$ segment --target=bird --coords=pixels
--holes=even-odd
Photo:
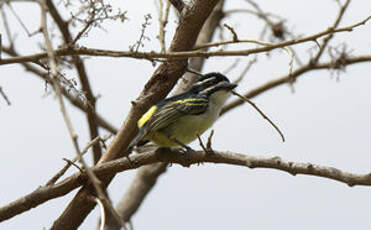
[[[193,141],[211,127],[219,115],[222,107],[232,91],[238,84],[231,83],[227,77],[220,73],[216,72],[212,72],[203,75],[195,82],[189,90],[181,94],[164,99],[151,107],[145,112],[137,122],[138,132],[136,136],[131,142],[128,149],[132,149],[135,146],[140,146],[150,141],[162,147],[183,147],[188,150],[193,150],[186,145]]]

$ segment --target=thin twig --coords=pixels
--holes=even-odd
[[[315,63],[317,63],[322,55],[329,42],[333,37],[334,33],[340,22],[350,2],[350,0],[347,0],[343,6],[341,6],[341,7],[334,23],[332,27],[329,28],[330,32],[324,39],[320,48],[318,52],[314,58],[310,60],[310,62]],[[363,22],[366,22],[371,16],[370,16]],[[353,28],[356,27],[355,25]],[[357,23],[356,25],[358,26]]]
[[[233,94],[239,97],[243,100],[249,103],[253,108],[257,110],[261,116],[269,122],[280,135],[282,139],[283,142],[285,142],[285,138],[283,134],[280,129],[279,129],[277,125],[276,125],[261,111],[254,103],[244,96],[239,94],[236,92],[232,90],[232,94]]]
[[[198,76],[202,76],[202,73],[201,73],[196,70],[192,69],[188,67],[186,69],[187,72],[192,73]]]
[[[9,99],[3,90],[1,86],[0,87],[0,95],[3,97],[9,107],[11,104],[11,103]]]
[[[235,42],[239,40],[238,37],[237,33],[236,32],[233,27],[229,26],[228,24],[224,23],[223,26],[225,27],[232,33],[233,37],[233,41]]]
[[[50,185],[55,183],[60,177],[64,175],[64,174],[72,164],[73,164],[78,160],[78,156],[76,156],[73,160],[69,160],[67,164],[46,183],[46,185]],[[101,141],[103,143],[111,137],[113,135],[108,135],[107,137],[103,138],[99,137],[99,136],[95,138],[91,141],[87,143],[85,147],[82,149],[81,154],[82,155],[83,155],[93,146],[97,144]]]
[[[94,15],[92,15],[90,19],[89,21],[88,19],[88,21],[83,28],[84,29],[81,29],[74,39],[67,45],[70,47],[72,47],[81,37],[90,27],[95,21],[94,19]]]
[[[65,162],[66,160],[66,162],[69,168],[71,165],[72,165],[77,168],[80,172],[83,172],[83,169],[74,162],[66,158],[62,158]]]
[[[285,49],[289,56],[289,73],[288,75],[290,76],[290,80],[289,85],[291,88],[292,93],[294,93],[294,86],[293,86],[295,79],[296,78],[292,77],[293,66],[294,54],[291,48],[292,47],[284,47],[284,49]]]
[[[257,55],[255,55],[253,59],[248,62],[246,66],[241,73],[238,78],[233,81],[233,83],[237,84],[241,82],[244,78],[244,77],[249,70],[252,66],[253,64],[257,62]]]
[[[212,138],[214,134],[214,130],[212,129],[208,138],[207,145],[206,146],[208,150],[212,150],[212,146],[211,148],[212,142]]]
[[[12,37],[10,30],[9,25],[6,14],[5,15],[5,10],[3,9],[4,5],[4,3],[2,2],[0,2],[0,6],[1,16],[3,20],[3,24],[5,29],[6,34],[8,38],[9,44],[10,42],[10,47],[13,47],[14,45],[13,41],[14,39]],[[1,33],[0,35],[0,46],[1,44]],[[1,58],[1,51],[0,53],[0,60]]]
[[[164,12],[163,14],[163,0],[159,0],[159,7],[158,12],[159,10],[159,15],[158,20],[160,25],[159,26],[159,33],[158,38],[160,42],[161,50],[161,51],[163,54],[166,50],[166,41],[165,39],[166,31],[165,29],[168,22],[169,13],[170,5],[170,1],[166,0],[165,14]]]
[[[198,137],[199,144],[204,152],[207,152],[207,148],[206,147],[203,143],[202,139],[201,139],[200,135],[197,134],[197,139]]]
[[[226,75],[235,68],[236,68],[239,63],[241,60],[240,58],[236,58],[233,63],[224,70],[221,72],[225,75]]]
[[[147,28],[151,23],[150,21],[152,18],[151,14],[146,14],[144,17],[144,21],[141,26],[141,33],[139,39],[133,45],[129,46],[130,51],[133,52],[137,53],[139,52],[139,48],[144,46],[144,40],[150,40],[150,38],[145,35],[145,32]]]
[[[10,3],[7,4],[9,8],[15,17],[17,21],[18,21],[21,26],[25,31],[29,37],[32,36],[33,33],[30,33],[26,26],[25,25],[22,20],[14,9]],[[6,0],[5,2],[7,2]]]

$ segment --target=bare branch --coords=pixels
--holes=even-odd
[[[0,94],[6,102],[9,107],[11,104],[11,103],[7,96],[3,90],[1,86],[0,87]]]
[[[151,14],[146,14],[144,17],[145,20],[144,23],[142,23],[141,33],[139,38],[137,42],[136,40],[136,43],[130,46],[129,47],[129,51],[137,53],[139,50],[139,48],[144,46],[143,40],[150,40],[150,38],[146,36],[145,37],[145,32],[148,26],[151,24],[150,21],[152,18]]]
[[[47,187],[49,185],[55,184],[55,183],[60,177],[64,175],[64,174],[72,164],[76,162],[79,158],[78,156],[72,160],[68,162],[67,163],[65,166],[46,183]],[[99,144],[100,141],[104,142],[110,138],[112,136],[110,135],[105,138],[97,137],[92,140],[93,141],[88,142],[84,148],[82,150],[80,154],[82,156],[93,146],[97,144]]]
[[[155,59],[167,59],[172,61],[179,60],[183,60],[184,58],[197,57],[226,56],[246,56],[252,54],[266,52],[275,49],[311,41],[312,42],[321,37],[331,33],[350,32],[355,28],[366,23],[371,17],[370,16],[360,22],[349,26],[336,29],[328,29],[319,33],[302,38],[282,42],[274,44],[266,43],[264,47],[243,50],[229,51],[215,51],[211,52],[195,51],[180,51],[174,50],[168,53],[146,52],[117,51],[87,48],[63,48],[55,50],[55,55],[58,56],[83,55],[91,56],[112,57],[127,57],[139,59],[146,59],[152,61]],[[9,58],[0,60],[0,65],[27,62],[33,62],[47,57],[47,53],[38,53],[38,54]],[[234,41],[228,41],[224,42],[220,42],[202,46],[202,48],[234,43]],[[265,42],[263,42],[256,40],[248,40],[244,39],[236,42],[249,42],[264,45]]]
[[[241,82],[244,78],[246,74],[250,69],[253,65],[254,64],[257,62],[257,55],[255,55],[253,59],[248,62],[246,66],[243,70],[238,78],[233,81],[233,83],[237,84]]]
[[[310,60],[310,62],[315,63],[317,63],[322,55],[326,47],[331,39],[333,38],[334,32],[330,32],[324,39],[321,46],[319,50],[314,58]],[[335,31],[335,30],[338,26],[350,2],[350,0],[347,0],[344,5],[340,8],[338,15],[332,27],[329,28],[329,30],[331,30]],[[367,18],[367,19],[368,20],[370,17]]]
[[[275,169],[286,172],[292,175],[302,174],[315,176],[329,179],[344,183],[350,186],[360,185],[371,186],[371,173],[360,174],[356,174],[343,171],[333,167],[316,165],[317,164],[296,162],[283,160],[279,157],[258,157],[251,155],[229,152],[224,152],[213,150],[213,154],[209,154],[202,151],[197,151],[190,155],[189,164],[208,163],[218,163],[223,164],[244,166],[252,169],[259,168]],[[1,208],[0,209],[0,222],[22,213],[51,199],[62,196],[85,183],[88,178],[86,174],[77,173],[54,185],[41,187],[29,194]],[[130,160],[136,164],[134,165],[126,158],[122,158],[91,168],[94,173],[100,178],[120,172],[155,163],[156,162],[184,164],[184,158],[181,153],[162,148],[154,151],[133,155]]]
[[[15,11],[10,2],[4,1],[7,2],[7,5],[15,17],[18,22],[27,34],[29,37],[33,35],[35,33],[30,33],[26,26],[25,25],[22,20],[19,16],[17,12]]]
[[[161,47],[161,51],[162,53],[166,52],[166,45],[165,36],[166,32],[165,29],[168,22],[169,13],[170,5],[170,1],[166,0],[166,6],[164,12],[163,11],[163,0],[159,0],[159,15],[158,20],[160,25],[159,26],[159,33],[158,37],[157,37],[160,42]]]
[[[322,69],[334,69],[344,68],[349,65],[365,62],[371,62],[371,56],[360,56],[358,57],[352,57],[354,58],[345,57],[342,59],[313,65],[309,64],[299,68],[290,75],[287,75],[274,80],[268,82],[252,90],[244,95],[247,98],[252,98],[261,94],[262,93],[274,88],[283,84],[289,83],[292,81],[292,77],[296,79],[301,76],[308,72],[315,70]],[[231,102],[225,106],[222,110],[220,115],[222,115],[236,107],[243,104],[244,100],[238,99]],[[342,63],[339,67],[337,63]]]
[[[233,41],[235,42],[239,40],[238,37],[237,33],[235,32],[234,28],[225,23],[225,24],[222,25],[225,27],[232,33],[233,37]]]
[[[0,11],[3,22],[3,25],[7,36],[10,43],[10,47],[12,47],[14,46],[13,42],[13,38],[9,27],[9,23],[3,7],[4,7],[4,3],[2,2],[0,2]],[[2,44],[2,37],[0,33],[0,47]],[[1,58],[1,49],[0,51],[0,60]]]
[[[279,134],[281,137],[283,142],[285,142],[285,138],[283,134],[276,124],[269,119],[255,104],[247,98],[239,94],[233,90],[232,89],[231,93],[239,97],[246,102],[248,102],[254,109],[258,111],[260,115],[270,123]]]

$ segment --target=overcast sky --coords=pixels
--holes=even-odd
[[[353,187],[323,178],[299,175],[295,177],[279,171],[268,169],[254,169],[225,165],[205,164],[189,168],[173,165],[160,179],[132,220],[135,229],[288,229],[370,229],[371,187]],[[307,73],[294,84],[295,94],[286,84],[253,99],[260,107],[284,131],[287,141],[282,143],[278,134],[249,105],[243,105],[222,117],[213,127],[215,131],[213,148],[217,150],[228,150],[256,156],[279,156],[287,160],[325,165],[356,173],[367,173],[371,171],[371,63],[350,66],[337,77],[328,71],[315,71]],[[0,206],[4,205],[32,191],[50,179],[64,164],[62,157],[72,159],[75,153],[55,97],[45,92],[45,83],[15,64],[0,66],[0,85],[5,91],[13,105],[9,106],[0,97],[0,135],[2,160],[0,164]],[[98,111],[118,128],[130,109],[130,101],[135,99],[155,69],[150,62],[125,58],[87,58],[86,63],[94,93],[101,96],[97,103]],[[145,33],[152,39],[146,42],[143,51],[159,50],[157,13],[154,1],[125,1],[115,1],[115,6],[127,11],[128,21],[104,24],[105,31],[96,28],[81,40],[81,45],[96,48],[126,50],[138,39],[145,14],[151,13],[153,19]],[[288,21],[287,27],[296,34],[306,35],[323,31],[332,24],[337,14],[338,6],[334,0],[320,1],[272,1],[261,1],[260,6],[265,10],[284,16]],[[68,195],[48,202],[0,224],[0,229],[36,229],[49,228],[77,191]],[[283,50],[275,50],[268,56],[264,54],[258,55],[259,64],[254,65],[236,91],[243,93],[267,81],[287,74],[289,58]],[[353,55],[371,54],[371,22],[350,33],[337,34],[332,44],[337,45],[346,42]],[[234,27],[241,39],[258,39],[263,23],[254,17],[239,14],[226,18],[223,22]],[[37,41],[42,41],[41,34],[29,38],[5,6],[13,32],[17,32],[16,43],[18,51],[23,54],[29,54],[38,50]],[[34,3],[14,3],[13,7],[31,32],[39,28],[39,6]],[[341,25],[345,26],[359,22],[371,14],[371,1],[352,1]],[[116,203],[120,199],[135,175],[135,171],[119,173],[108,189],[112,199]],[[88,140],[88,131],[85,115],[67,103],[70,116],[82,147]],[[224,71],[234,62],[236,57],[209,58],[203,72]],[[95,209],[84,222],[80,229],[92,229],[96,225],[99,210]],[[305,62],[314,43],[308,43],[295,47],[300,58]],[[239,65],[227,75],[234,80],[252,57],[240,57]],[[227,0],[226,9],[251,8],[246,2],[241,0]],[[172,11],[166,40],[171,39],[176,21]],[[254,47],[243,43],[230,49]],[[75,73],[66,71],[68,78],[76,77]],[[0,33],[5,37],[3,24],[0,22]],[[76,172],[76,168],[70,168],[69,174]],[[193,148],[200,148],[194,143]]]

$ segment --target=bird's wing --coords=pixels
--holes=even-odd
[[[185,115],[196,115],[205,112],[208,106],[208,98],[201,96],[194,96],[191,98],[180,99],[165,105],[158,110],[148,122],[148,128],[153,131],[161,129],[176,121],[180,118]]]

